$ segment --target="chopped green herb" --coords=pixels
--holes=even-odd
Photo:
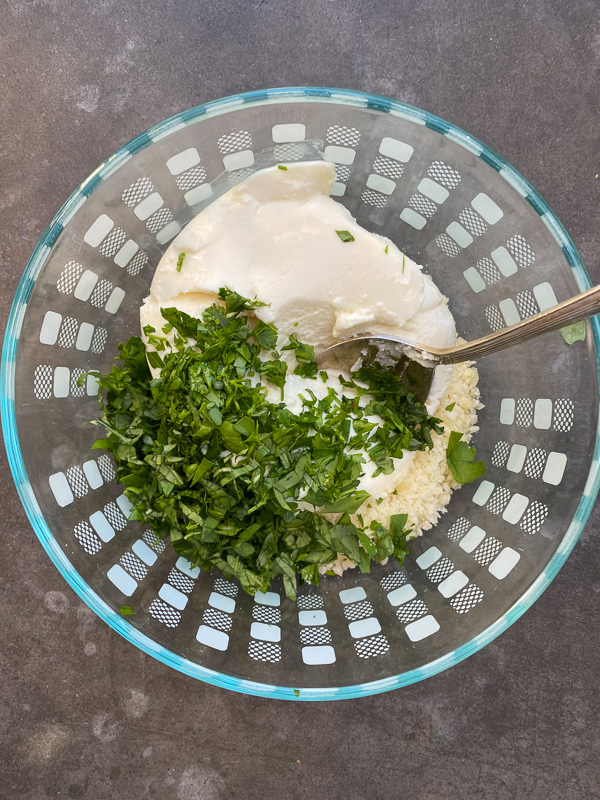
[[[177,272],[181,272],[182,267],[185,256],[185,252],[181,252],[178,256],[176,268]]]
[[[452,431],[449,438],[446,457],[449,468],[456,481],[460,484],[470,483],[483,475],[486,470],[485,464],[481,461],[474,461],[476,453],[475,448],[469,446],[466,442],[461,441],[463,434],[459,432]]]
[[[342,242],[346,243],[355,241],[354,237],[349,231],[343,230],[336,230],[336,233]]]
[[[405,272],[405,255],[403,252],[402,267],[402,274],[406,273]]]
[[[298,689],[294,689],[294,695],[297,697],[301,696],[300,695],[300,691]]]
[[[287,171],[287,166],[280,164],[278,165],[278,169],[285,171]]]
[[[294,337],[280,350],[276,326],[250,319],[246,313],[265,305],[224,288],[218,292],[222,305],[211,305],[198,320],[172,307],[160,310],[173,335],[173,344],[149,331],[155,350],[149,350],[137,336],[119,345],[120,360],[107,376],[97,373],[101,419],[94,421],[107,431],[93,446],[113,453],[117,477],[133,506],[131,518],[149,526],[155,534],[170,540],[175,551],[206,571],[217,567],[228,577],[235,576],[247,592],[266,591],[274,578],[281,577],[287,597],[295,598],[299,581],[315,584],[319,582],[319,567],[343,554],[364,571],[369,571],[372,558],[379,562],[392,555],[400,564],[406,553],[406,516],[392,518],[389,529],[375,521],[366,529],[361,518],[357,523],[350,518],[370,496],[357,488],[367,457],[376,465],[376,474],[393,471],[393,458],[401,456],[403,450],[424,450],[432,447],[431,432],[443,430],[393,373],[368,360],[342,384],[352,391],[337,393],[332,389],[321,400],[308,388],[302,397],[302,411],[295,415],[284,404],[267,401],[267,386],[249,380],[252,373],[283,390],[289,365],[279,357],[281,350],[293,351],[296,361],[295,374],[314,379],[318,372],[313,348]],[[153,380],[147,365],[161,370],[159,377]],[[368,421],[372,414],[381,417],[380,425]]]
[[[388,249],[389,245],[386,245],[385,249],[384,253],[385,251],[385,254],[388,254]]]
[[[451,403],[445,407],[445,410],[450,411],[452,411],[454,408],[456,404],[456,402],[453,402]]]
[[[121,615],[124,616],[129,615],[133,615],[133,609],[129,606],[121,606],[120,611]]]
[[[584,341],[586,337],[586,324],[584,320],[559,329],[562,337],[568,345],[571,345],[578,341]]]

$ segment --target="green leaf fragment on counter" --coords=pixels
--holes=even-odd
[[[346,243],[355,241],[354,237],[349,231],[345,230],[336,230],[336,233],[342,242]]]
[[[560,333],[567,345],[571,345],[578,341],[584,341],[586,337],[586,324],[584,320],[562,328],[561,327]]]
[[[120,612],[122,616],[133,615],[133,609],[129,606],[121,606],[120,611]]]
[[[462,440],[463,433],[452,431],[450,435],[447,447],[446,459],[451,472],[455,479],[460,484],[464,484],[469,483],[477,479],[486,472],[485,464],[481,461],[474,461],[476,453],[475,448],[470,446]]]

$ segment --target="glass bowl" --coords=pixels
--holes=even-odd
[[[460,334],[469,340],[534,314],[590,286],[589,276],[563,227],[533,188],[506,162],[468,134],[426,112],[374,95],[322,88],[264,90],[224,99],[186,111],[142,134],[105,161],[61,208],[35,249],[16,293],[6,334],[2,363],[2,417],[8,456],[19,495],[40,541],[69,584],[104,621],[145,652],[196,678],[238,691],[276,698],[309,700],[357,697],[407,685],[449,667],[484,646],[522,615],[555,576],[580,534],[598,492],[598,423],[597,317],[586,327],[585,340],[567,344],[559,331],[479,362],[483,408],[474,444],[489,468],[483,479],[456,492],[438,525],[415,543],[402,569],[391,562],[364,576],[355,570],[302,589],[296,604],[286,600],[278,584],[265,596],[250,597],[219,574],[199,573],[140,525],[127,520],[129,507],[107,455],[89,449],[98,432],[88,422],[97,415],[96,385],[89,376],[81,387],[78,378],[88,370],[108,370],[119,342],[138,332],[138,310],[161,254],[181,227],[216,196],[261,166],[312,157],[334,161],[338,175],[332,193],[368,229],[386,234],[428,271],[449,300]],[[131,606],[132,615],[121,616],[122,606]]]

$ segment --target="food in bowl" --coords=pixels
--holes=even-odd
[[[209,205],[175,238],[158,265],[149,294],[140,310],[142,336],[120,346],[121,365],[98,377],[106,436],[94,445],[114,454],[118,477],[134,507],[132,517],[149,524],[157,535],[168,537],[176,551],[207,571],[217,567],[252,594],[264,591],[281,574],[288,597],[295,598],[299,580],[317,584],[321,574],[339,574],[351,566],[368,572],[372,560],[381,563],[392,557],[402,564],[408,541],[434,525],[458,485],[480,476],[485,469],[467,443],[476,428],[479,394],[474,364],[437,367],[427,402],[422,404],[390,368],[364,360],[348,374],[318,369],[313,354],[342,339],[369,332],[396,335],[433,347],[451,347],[456,341],[455,325],[446,300],[430,278],[389,239],[364,230],[330,195],[336,169],[329,162],[313,161],[279,165],[254,174]]]

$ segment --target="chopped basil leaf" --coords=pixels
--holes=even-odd
[[[459,432],[452,431],[449,438],[446,457],[449,468],[456,481],[460,484],[470,483],[483,475],[486,470],[485,464],[481,461],[474,461],[476,453],[475,448],[469,446],[466,442],[461,441],[463,434]]]
[[[354,237],[349,231],[345,230],[336,230],[336,233],[342,242],[346,243],[355,241]]]
[[[148,526],[158,536],[170,540],[176,552],[204,570],[220,569],[227,578],[235,576],[247,592],[267,591],[274,578],[281,577],[287,597],[296,597],[298,582],[319,583],[319,567],[345,555],[363,571],[369,571],[372,558],[380,562],[391,555],[401,562],[407,552],[406,515],[393,516],[389,528],[376,521],[366,528],[362,517],[350,518],[370,496],[357,488],[367,458],[374,463],[378,474],[393,471],[393,457],[400,457],[403,450],[424,450],[432,447],[431,432],[443,430],[394,375],[379,364],[366,362],[341,384],[352,392],[330,390],[321,400],[308,388],[301,394],[302,410],[297,414],[267,399],[267,382],[284,389],[288,366],[280,357],[281,349],[295,353],[295,374],[314,379],[318,372],[313,348],[292,335],[281,348],[276,327],[246,315],[264,304],[223,288],[218,292],[222,305],[213,304],[197,319],[174,308],[162,308],[163,332],[173,333],[173,344],[148,328],[150,350],[137,336],[119,345],[120,360],[106,376],[95,372],[100,387],[101,417],[95,421],[107,431],[93,446],[111,452],[116,465],[116,475],[133,507],[131,518]],[[153,379],[147,366],[160,370],[160,377]],[[382,418],[378,426],[368,421],[372,414]],[[259,374],[264,383],[249,380]]]

